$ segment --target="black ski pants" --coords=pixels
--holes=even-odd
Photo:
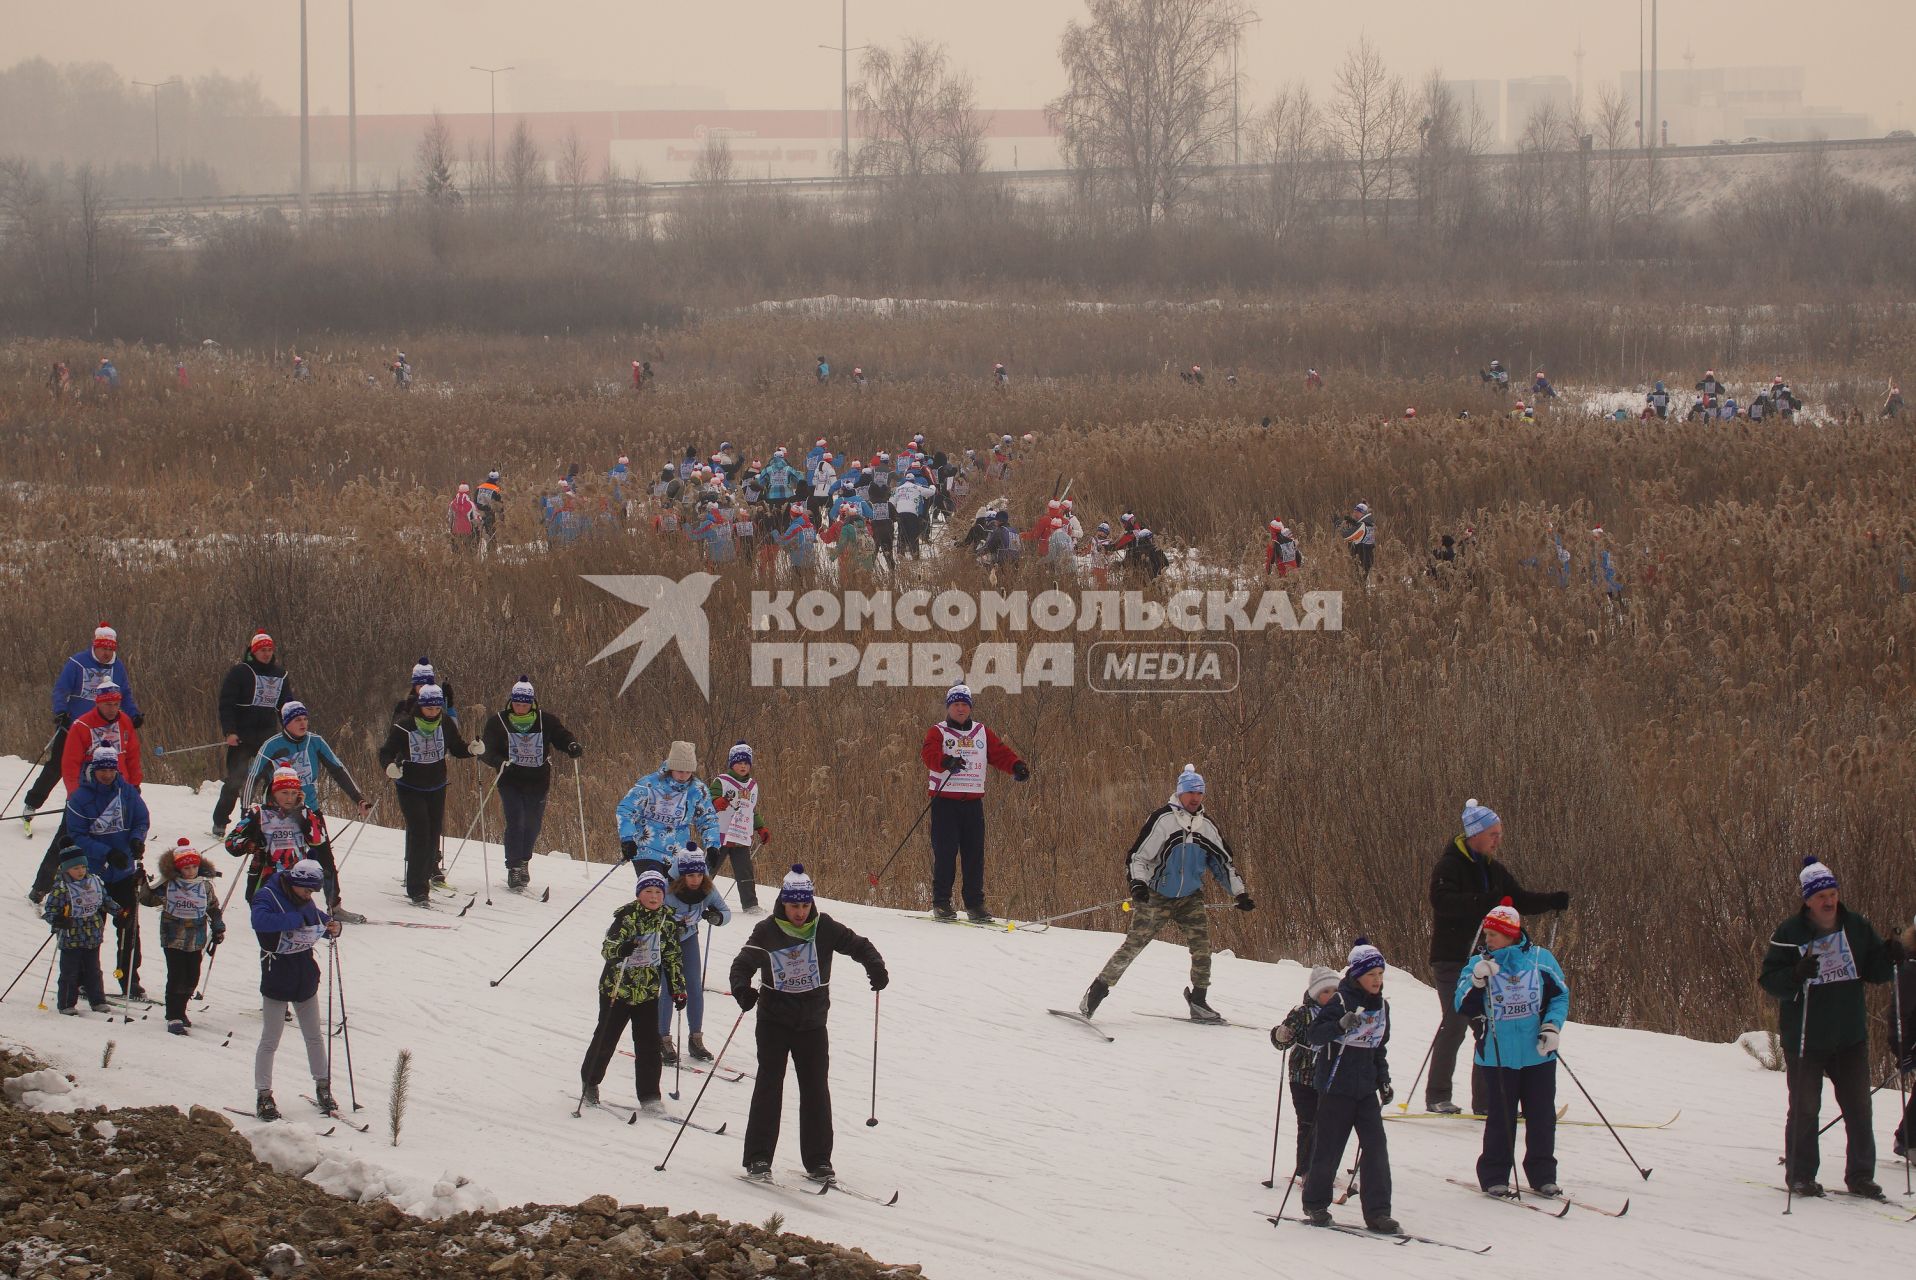
[[[1831,1081],[1847,1135],[1846,1182],[1860,1178],[1874,1179],[1876,1151],[1872,1125],[1868,1038],[1825,1055],[1786,1056],[1786,1076],[1789,1100],[1786,1127],[1786,1176],[1791,1182],[1816,1180],[1820,1162],[1818,1132],[1824,1079]]]
[[[581,1067],[582,1084],[595,1087],[602,1082],[622,1034],[629,1024],[635,1059],[635,1087],[639,1103],[658,1100],[661,1095],[662,1058],[660,1038],[656,1030],[659,1004],[657,996],[636,1005],[600,994],[597,1024]]]
[[[961,798],[934,796],[930,802],[930,838],[933,856],[933,876],[932,897],[935,905],[949,905],[960,862],[963,870],[963,899],[967,910],[984,911],[984,849],[985,827],[982,798]]]
[[[744,1141],[743,1162],[748,1169],[757,1160],[771,1161],[776,1149],[782,1117],[784,1085],[788,1059],[797,1078],[799,1093],[801,1162],[808,1171],[830,1164],[833,1148],[833,1126],[829,1079],[829,1041],[827,1028],[797,1029],[760,1018],[756,1028],[758,1053],[757,1074]]]
[[[1352,1132],[1356,1133],[1361,1153],[1359,1172],[1360,1201],[1365,1219],[1390,1216],[1392,1191],[1386,1134],[1379,1101],[1375,1093],[1352,1096],[1322,1091],[1319,1097],[1311,1163],[1302,1191],[1302,1203],[1307,1212],[1327,1209],[1334,1198],[1334,1186],[1343,1151]]]

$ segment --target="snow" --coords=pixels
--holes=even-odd
[[[751,1084],[710,1083],[698,1116],[729,1133],[686,1132],[665,1173],[655,1172],[674,1130],[609,1114],[570,1115],[579,1061],[594,1020],[599,936],[630,881],[619,871],[498,988],[488,986],[608,869],[544,855],[533,860],[534,886],[552,886],[549,904],[494,890],[449,931],[351,927],[340,945],[364,1135],[309,1115],[298,1035],[283,1038],[275,1087],[290,1124],[233,1119],[267,1160],[353,1199],[388,1198],[410,1213],[437,1214],[529,1201],[572,1203],[596,1193],[755,1223],[780,1212],[791,1229],[948,1277],[1037,1276],[1113,1280],[1179,1275],[1462,1276],[1464,1256],[1413,1244],[1400,1249],[1255,1217],[1276,1207],[1284,1189],[1266,1190],[1281,1062],[1264,1035],[1302,993],[1305,969],[1218,955],[1211,1000],[1242,1028],[1202,1028],[1145,1013],[1180,1014],[1186,953],[1167,941],[1146,950],[1099,1012],[1111,1044],[1043,1011],[1070,1006],[1118,942],[1114,934],[1066,930],[1000,932],[934,925],[902,913],[828,901],[824,908],[877,943],[894,977],[884,996],[876,1127],[869,1127],[873,1004],[856,966],[841,962],[832,1018],[837,1168],[849,1186],[901,1196],[897,1206],[785,1194],[736,1179]],[[1900,1213],[1838,1198],[1781,1215],[1782,1080],[1739,1046],[1573,1024],[1563,1034],[1568,1062],[1613,1121],[1678,1121],[1622,1135],[1653,1178],[1641,1182],[1604,1128],[1566,1125],[1558,1133],[1564,1183],[1598,1204],[1632,1203],[1622,1221],[1576,1211],[1560,1222],[1488,1202],[1444,1181],[1471,1178],[1481,1130],[1465,1121],[1390,1124],[1396,1214],[1409,1230],[1466,1243],[1490,1243],[1511,1265],[1546,1256],[1558,1275],[1758,1276],[1813,1243],[1826,1269],[1879,1264],[1908,1245]],[[256,971],[239,919],[192,1037],[169,1037],[157,1016],[128,1024],[42,1013],[19,993],[0,1007],[0,1037],[25,1044],[56,1069],[20,1090],[33,1105],[249,1105],[258,1017]],[[346,862],[347,905],[378,919],[410,917],[396,893],[401,834],[372,827]],[[1435,1026],[1435,996],[1393,969],[1394,1076],[1405,1093]],[[203,832],[212,795],[150,784],[155,842]],[[21,892],[0,902],[0,975],[20,970],[45,935]],[[390,1144],[387,1086],[399,1049],[413,1051],[413,1080],[398,1146]],[[10,823],[0,830],[20,887],[45,844],[45,824],[28,843]],[[1895,1102],[1877,1098],[1881,1182],[1900,1192],[1903,1179],[1886,1157]],[[714,933],[712,973],[722,975],[747,931],[746,918]],[[705,1035],[717,1050],[738,1014],[730,999],[710,995]],[[777,1170],[797,1168],[795,1086],[790,1084]],[[630,1058],[618,1057],[603,1086],[608,1100],[631,1101]],[[1824,1177],[1841,1179],[1841,1125],[1824,1138]],[[1566,1076],[1567,1122],[1597,1119]],[[1572,984],[1606,980],[1574,951],[1566,960]],[[752,1067],[751,1026],[744,1025],[726,1058]],[[0,795],[21,779],[25,762],[0,758]],[[480,865],[469,849],[455,874],[476,887]],[[164,968],[150,944],[145,979],[157,988]],[[681,1114],[707,1077],[684,1075]],[[338,1096],[351,1097],[342,1053],[333,1066]],[[592,814],[598,839],[609,840],[610,814]],[[118,1041],[109,1069],[98,1068],[106,1039]],[[1282,1146],[1294,1140],[1287,1096]]]

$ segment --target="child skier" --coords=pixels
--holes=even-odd
[[[1512,1185],[1516,1123],[1520,1112],[1527,1128],[1523,1173],[1535,1193],[1546,1198],[1560,1197],[1554,1148],[1556,1120],[1556,1048],[1569,1008],[1569,988],[1560,966],[1549,950],[1530,942],[1511,898],[1506,897],[1481,922],[1481,952],[1459,979],[1453,995],[1456,1009],[1472,1020],[1478,1040],[1474,1067],[1486,1073],[1485,1092],[1489,1108],[1477,1170],[1479,1187],[1499,1198],[1515,1195]]]
[[[680,927],[688,1039],[687,1050],[694,1059],[711,1062],[713,1055],[707,1050],[702,1039],[704,956],[697,945],[700,921],[719,927],[731,922],[731,913],[722,895],[714,891],[703,852],[693,845],[679,853],[676,874],[669,886],[665,902]],[[662,1060],[667,1063],[677,1062],[678,1051],[671,1035],[672,1012],[662,1005],[657,1012]]]
[[[757,925],[731,965],[728,986],[743,1011],[764,1001],[757,1023],[758,1064],[742,1159],[750,1178],[769,1180],[781,1122],[784,1084],[788,1058],[799,1082],[800,1156],[808,1177],[825,1183],[834,1180],[828,1027],[832,955],[842,954],[865,967],[873,992],[882,991],[890,980],[883,959],[872,943],[831,917],[815,912],[814,885],[799,863],[783,879],[775,914]]]
[[[634,901],[617,908],[601,948],[605,964],[598,983],[599,1016],[581,1068],[581,1106],[599,1106],[599,1087],[623,1031],[630,1025],[634,1053],[636,1093],[642,1111],[662,1115],[660,1038],[656,1033],[661,994],[677,1009],[687,1003],[679,930],[674,916],[666,907],[667,878],[660,872],[648,869],[638,876]]]
[[[243,804],[272,803],[271,785],[280,767],[290,767],[298,777],[302,799],[310,817],[310,855],[327,871],[326,897],[329,912],[346,923],[364,923],[364,916],[342,909],[334,851],[318,799],[318,775],[323,768],[356,807],[361,818],[368,816],[373,807],[328,743],[319,735],[310,731],[310,714],[305,704],[291,699],[281,707],[282,733],[264,743],[247,776]],[[255,887],[263,875],[252,880]]]
[[[426,684],[417,689],[415,715],[393,724],[377,754],[395,788],[406,829],[406,893],[414,906],[428,907],[431,882],[443,883],[443,872],[437,870],[444,819],[448,758],[480,755],[483,744],[464,740],[455,721],[445,715],[446,697],[438,684]]]
[[[255,1057],[256,1115],[263,1120],[281,1119],[272,1091],[274,1061],[289,1009],[297,1016],[314,1082],[314,1102],[323,1113],[337,1112],[337,1104],[331,1092],[325,1031],[320,1026],[317,998],[321,972],[312,951],[321,937],[336,938],[342,927],[314,904],[313,898],[324,886],[324,873],[317,862],[306,858],[269,877],[252,899],[250,917],[261,951],[262,1030]]]
[[[1336,992],[1340,982],[1338,972],[1325,966],[1315,966],[1312,970],[1303,1001],[1270,1031],[1271,1044],[1281,1053],[1288,1053],[1288,1086],[1296,1119],[1297,1135],[1293,1178],[1303,1178],[1308,1171],[1316,1125],[1318,1102],[1314,1081],[1319,1049],[1304,1042],[1303,1038],[1317,1012]]]
[[[713,872],[722,871],[729,857],[738,893],[741,910],[746,914],[758,914],[759,908],[752,860],[753,844],[769,844],[770,834],[759,814],[758,781],[753,777],[754,765],[753,751],[748,742],[738,741],[728,752],[727,771],[716,778],[711,786],[712,806],[717,811],[721,843],[710,865]]]
[[[226,937],[220,904],[209,880],[201,878],[202,857],[183,836],[173,849],[163,852],[158,863],[160,883],[143,882],[139,899],[147,906],[160,908],[160,932],[167,968],[165,1008],[168,1033],[185,1036],[191,1024],[185,1004],[199,982],[203,955],[209,955]]]
[[[60,874],[41,907],[43,917],[59,936],[59,976],[56,1005],[61,1014],[77,1015],[79,997],[84,993],[93,1012],[110,1012],[105,997],[99,952],[104,935],[104,920],[109,904],[102,880],[90,870],[87,856],[75,847],[60,864]]]
[[[224,841],[227,852],[249,860],[244,871],[248,903],[270,876],[308,858],[321,867],[332,899],[338,901],[332,850],[321,837],[318,815],[305,807],[299,774],[289,765],[275,769],[268,797],[250,809]]]
[[[1177,923],[1190,951],[1191,986],[1183,992],[1192,1021],[1223,1022],[1206,1001],[1211,974],[1211,942],[1202,890],[1205,873],[1233,896],[1236,908],[1249,913],[1255,905],[1235,867],[1231,851],[1211,816],[1202,809],[1206,780],[1187,762],[1176,781],[1172,799],[1149,814],[1127,856],[1126,866],[1132,905],[1132,920],[1127,936],[1082,997],[1079,1011],[1088,1019],[1129,966],[1166,924]]]
[[[1390,1216],[1392,1191],[1387,1139],[1380,1108],[1394,1098],[1388,1066],[1389,1005],[1381,996],[1386,965],[1381,952],[1360,936],[1349,954],[1347,971],[1332,996],[1316,1011],[1303,1042],[1320,1049],[1314,1082],[1319,1096],[1312,1156],[1301,1194],[1306,1220],[1317,1226],[1329,1225],[1334,1181],[1348,1138],[1355,1129],[1360,1147],[1360,1197],[1366,1229],[1379,1234],[1399,1234],[1399,1224]]]

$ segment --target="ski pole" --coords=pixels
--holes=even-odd
[[[1344,1193],[1335,1202],[1339,1204],[1347,1203],[1351,1196],[1356,1193],[1363,1149],[1360,1141],[1353,1156],[1353,1163],[1348,1171],[1349,1177]]]
[[[43,989],[38,1008],[41,1012],[46,1010],[46,994],[50,987],[57,964],[57,950],[55,957],[50,957],[47,975],[43,982]]]
[[[1897,1074],[1899,1103],[1901,1107],[1905,1170],[1906,1196],[1912,1193],[1912,1167],[1911,1144],[1916,1135],[1911,1133],[1910,1116],[1905,1087],[1904,1074],[1899,1067]],[[1900,993],[1900,973],[1902,965],[1892,967],[1892,995],[1899,1041],[1909,1042],[1908,1028],[1903,1026],[1904,1016]],[[1903,1046],[1898,1046],[1900,1056]]]
[[[674,1088],[669,1092],[673,1100],[679,1100],[682,1083],[682,1067],[684,1054],[678,1050],[678,1030],[681,1011],[675,1007],[673,1011],[669,1030],[674,1043]]]
[[[223,738],[215,741],[190,747],[169,749],[156,744],[153,751],[156,757],[190,754],[219,747],[227,746],[227,741]]]
[[[54,733],[29,765],[20,782],[4,804],[0,804],[0,812],[11,806],[25,788],[37,769],[41,767],[42,760],[50,751],[54,742],[59,736],[59,729]]]
[[[1403,1101],[1397,1104],[1401,1114],[1408,1112],[1411,1101],[1427,1067],[1433,1058],[1435,1045],[1442,1032],[1445,1017],[1440,1017],[1439,1029],[1434,1034],[1423,1060],[1406,1093]],[[1466,958],[1466,963],[1474,956],[1482,936],[1484,925],[1480,922]],[[1454,991],[1450,993],[1439,992],[1445,1011],[1455,1011]]]
[[[578,813],[581,836],[580,857],[583,862],[589,860],[585,814],[583,802],[582,781],[578,759],[574,757],[575,788],[578,804]]]
[[[1295,1187],[1298,1177],[1294,1167],[1293,1172],[1288,1180],[1284,1195],[1281,1199],[1276,1217],[1280,1223],[1283,1219],[1284,1210],[1288,1203],[1291,1193]]]
[[[932,804],[949,781],[951,775],[947,774],[945,778],[941,780],[922,810],[892,853],[880,869],[874,873],[869,873],[868,877],[871,887],[877,888],[881,878],[901,851],[918,825],[929,811]]]
[[[1572,1070],[1559,1050],[1557,1057],[1558,1062],[1562,1064],[1582,1094],[1590,1104],[1639,1174],[1644,1180],[1648,1180],[1653,1170],[1645,1168],[1638,1163],[1599,1107]]]
[[[1901,1087],[1901,1073],[1892,1069],[1891,1075],[1872,1087],[1869,1095],[1872,1099],[1876,1093],[1882,1091],[1894,1080],[1899,1084],[1899,1092]],[[1839,1109],[1835,1117],[1822,1125],[1818,1132],[1819,1138],[1845,1119],[1844,1113]]]
[[[1791,1215],[1793,1208],[1793,1197],[1795,1181],[1794,1146],[1791,1135],[1786,1132],[1785,1168],[1786,1202],[1785,1215]],[[1801,1001],[1803,1006],[1800,1027],[1798,1051],[1799,1066],[1803,1058],[1807,1040],[1807,1026],[1811,983],[1806,978],[1802,987]],[[1787,1050],[1785,1046],[1786,1088],[1793,1089],[1794,1081],[1790,1078]],[[1799,957],[1808,951],[1807,945],[1797,947]],[[1776,943],[1773,938],[1772,945],[1788,945]]]
[[[666,1166],[710,1084],[717,1074],[715,1070],[708,1073],[703,1083],[664,1156],[655,1167],[655,1171],[664,1171]],[[745,1016],[746,1010],[742,1008],[714,1064],[723,1057]]]
[[[356,825],[360,828],[354,832],[353,839],[348,844],[343,854],[338,858],[335,868],[336,877],[343,868],[364,829],[368,825],[371,814],[376,811],[377,805],[376,800],[371,808],[349,820],[346,828],[342,828],[342,836],[346,829]]]
[[[555,931],[564,920],[616,871],[625,864],[623,860],[613,864],[605,875],[582,895],[547,931],[498,978],[490,981],[490,986],[495,988]]]
[[[880,996],[882,992],[874,990],[874,1022],[872,1076],[871,1114],[866,1123],[868,1127],[876,1127],[879,1123],[876,1113],[876,1097],[878,1064]]]
[[[331,1084],[333,1055],[332,1041],[334,1029],[333,1006],[334,981],[336,970],[336,940],[328,940],[327,982],[327,1086],[330,1091]]]
[[[445,867],[445,875],[449,877],[451,871],[456,865],[463,850],[498,785],[507,763],[502,763],[491,786],[486,792],[468,827],[467,831],[456,848],[452,859]]]
[[[209,953],[206,968],[201,980],[201,986],[194,999],[205,1000],[210,987],[210,976],[217,957],[217,944],[209,946]],[[222,922],[233,898],[249,873],[249,868],[243,867],[235,872],[234,881],[221,905]]]
[[[1275,1172],[1277,1165],[1283,1107],[1288,1078],[1288,1056],[1291,1046],[1286,1046],[1280,1053],[1280,1075],[1277,1106],[1273,1134],[1273,1144],[1270,1176],[1261,1184],[1267,1188],[1273,1188],[1275,1184]]]
[[[1129,903],[1128,897],[1046,917],[1029,922],[1021,926],[1014,921],[1007,921],[1007,932],[1022,928],[1027,931],[1042,931],[1055,922],[1114,907],[1123,909],[1123,904]]]
[[[40,957],[54,936],[51,931],[48,936],[42,943],[12,982],[8,986],[5,992],[0,992],[0,1003],[4,1000],[18,982]],[[44,1009],[44,991],[41,1006]]]
[[[343,983],[343,963],[339,960],[335,941],[332,956],[332,964],[337,976],[340,1005],[340,1037],[343,1041],[348,1069],[349,1092],[353,1111],[363,1110],[356,1098],[356,1085],[350,1043],[350,1018]]]

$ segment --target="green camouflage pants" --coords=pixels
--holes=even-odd
[[[1206,988],[1210,985],[1212,949],[1208,931],[1208,918],[1202,894],[1198,893],[1175,899],[1151,891],[1145,904],[1133,903],[1129,930],[1124,941],[1098,976],[1108,986],[1115,985],[1133,961],[1167,924],[1175,923],[1182,932],[1191,957],[1191,979],[1193,988]]]

